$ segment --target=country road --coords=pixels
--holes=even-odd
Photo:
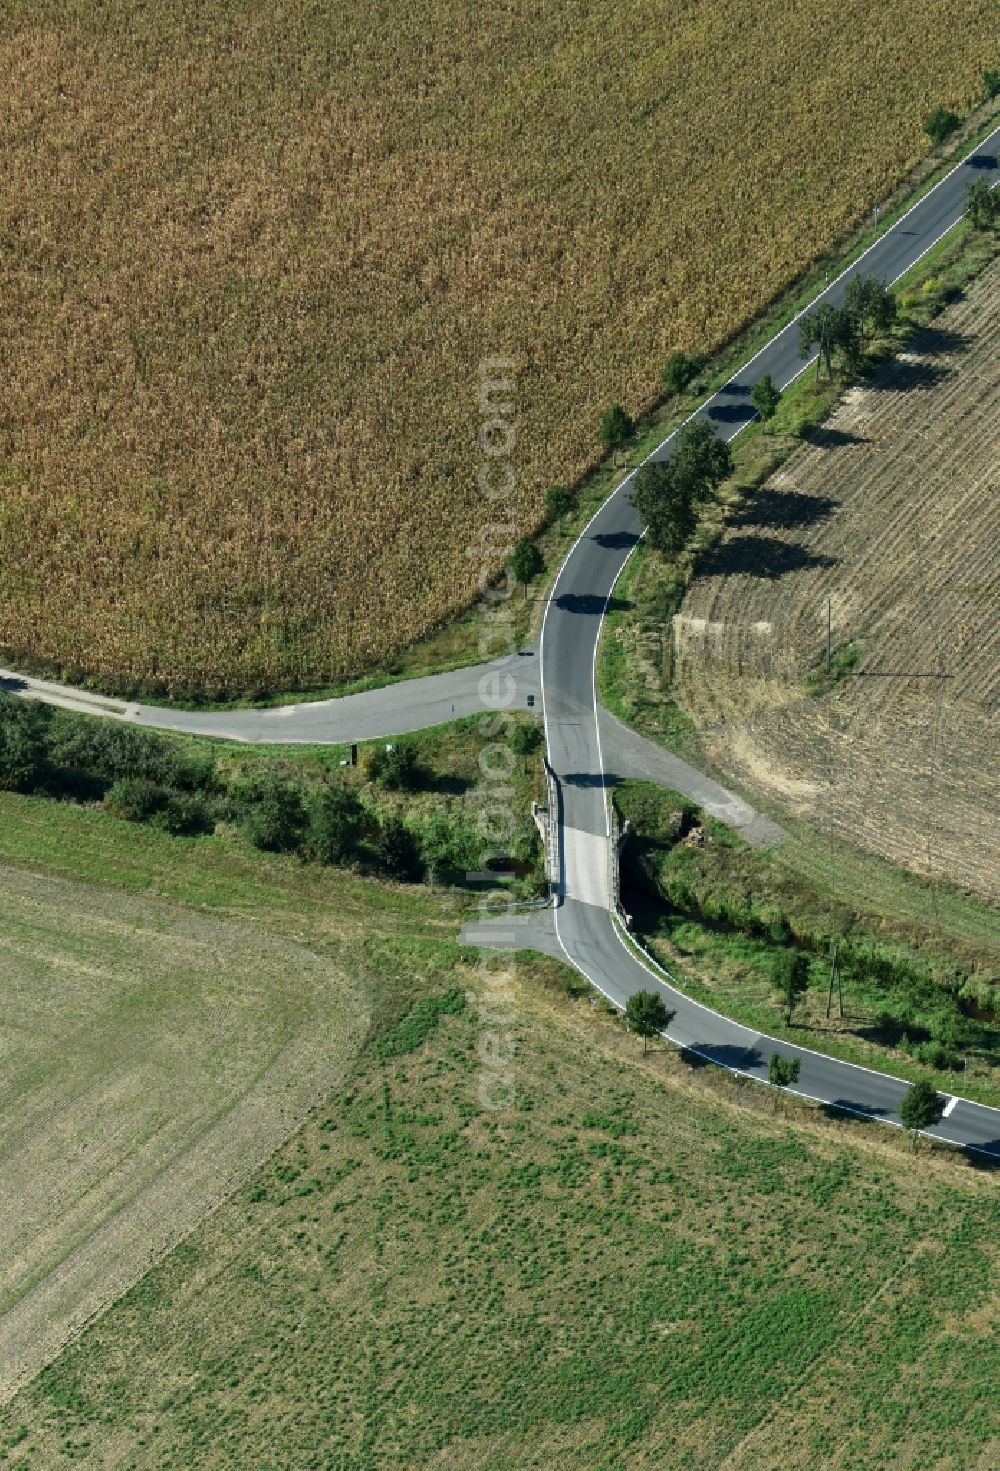
[[[462,934],[471,944],[525,944],[559,953],[619,1007],[637,990],[660,989],[675,1015],[666,1035],[688,1054],[764,1081],[771,1051],[801,1059],[800,1078],[792,1091],[839,1110],[898,1126],[898,1107],[907,1085],[896,1078],[763,1036],[692,1001],[648,965],[622,937],[611,894],[608,789],[615,776],[643,776],[675,786],[755,843],[779,841],[782,831],[736,796],[615,721],[597,702],[595,671],[601,626],[614,585],[643,531],[629,499],[630,475],[602,506],[572,546],[559,572],[545,609],[540,647],[487,665],[393,685],[341,699],[255,710],[190,712],[119,702],[0,669],[0,688],[96,715],[197,734],[276,743],[339,742],[401,734],[485,709],[484,682],[510,675],[522,708],[528,694],[541,692],[548,756],[560,793],[560,883],[554,908],[544,914],[467,926]],[[962,218],[967,183],[983,177],[997,184],[1000,127],[947,175],[816,299],[840,304],[849,279],[859,273],[896,281]],[[730,440],[755,417],[750,401],[751,387],[767,372],[782,389],[805,369],[798,347],[798,319],[791,321],[693,415]],[[1000,1111],[949,1096],[945,1119],[929,1133],[972,1150],[1000,1158]],[[665,462],[675,449],[672,435],[650,457]]]
[[[660,989],[675,1016],[665,1035],[694,1054],[759,1079],[765,1079],[770,1052],[801,1057],[801,1074],[794,1091],[832,1107],[898,1125],[898,1104],[907,1087],[899,1080],[755,1034],[691,1001],[648,967],[621,938],[610,888],[608,788],[595,674],[599,634],[613,588],[643,530],[629,497],[634,470],[600,508],[568,553],[554,585],[544,616],[541,641],[541,675],[548,758],[560,784],[562,812],[562,892],[553,916],[555,937],[568,961],[619,1007],[638,990]],[[896,281],[963,216],[967,185],[978,178],[997,185],[1000,131],[998,127],[814,300],[840,305],[850,278],[858,274]],[[767,373],[782,390],[809,366],[800,357],[798,321],[796,317],[691,416],[708,422],[724,439],[731,440],[756,416],[749,398],[754,384]],[[930,1133],[963,1146],[1000,1156],[1000,1110],[949,1098],[946,1117]],[[675,450],[673,434],[649,458],[666,462]]]

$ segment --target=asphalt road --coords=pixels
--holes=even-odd
[[[519,707],[525,708],[528,695],[537,696],[539,689],[538,657],[534,646],[488,663],[405,681],[343,697],[276,706],[271,708],[192,711],[114,699],[0,668],[0,689],[67,709],[158,729],[253,743],[308,744],[339,744],[410,733],[466,716],[482,714],[488,699],[503,699],[508,689],[515,689]]]
[[[763,1078],[772,1051],[802,1059],[797,1092],[835,1108],[894,1124],[906,1085],[896,1079],[754,1033],[692,1001],[647,966],[623,941],[611,912],[606,788],[615,776],[639,776],[673,785],[758,844],[779,841],[782,830],[712,780],[630,731],[597,705],[594,672],[600,627],[617,578],[642,532],[629,500],[630,476],[596,514],[567,555],[546,608],[541,646],[494,662],[337,699],[266,709],[192,712],[115,700],[0,669],[0,688],[83,712],[158,728],[251,742],[338,743],[401,734],[480,712],[511,687],[522,709],[529,695],[541,690],[549,758],[560,782],[562,888],[554,910],[465,928],[469,943],[523,944],[563,955],[604,994],[621,1007],[636,990],[660,988],[675,1015],[667,1034],[690,1057]],[[966,185],[976,177],[998,181],[999,127],[818,298],[839,304],[852,274],[875,275],[893,283],[962,217]],[[799,357],[797,320],[793,320],[695,414],[731,439],[755,416],[748,400],[753,384],[767,372],[783,388],[807,366]],[[1000,1157],[1000,1111],[950,1097],[947,1118],[931,1133]],[[673,452],[672,437],[651,458],[665,461]]]
[[[559,780],[562,811],[562,892],[553,916],[555,935],[567,959],[614,1003],[622,1006],[635,991],[660,988],[675,1016],[666,1034],[690,1054],[757,1077],[765,1076],[772,1051],[801,1057],[800,1079],[794,1091],[833,1107],[890,1123],[898,1123],[897,1108],[906,1086],[899,1080],[760,1036],[694,1003],[651,971],[622,940],[611,910],[606,767],[595,684],[595,661],[601,625],[616,582],[643,529],[629,499],[631,475],[602,506],[571,549],[558,575],[544,618],[541,645],[541,675],[548,758]],[[998,182],[999,127],[817,298],[839,306],[853,275],[877,276],[891,284],[922,257],[962,216],[967,185],[979,177]],[[799,354],[799,325],[796,317],[691,417],[706,419],[721,436],[730,440],[756,416],[749,400],[753,385],[767,373],[783,389],[808,366]],[[948,1115],[932,1134],[1000,1156],[1000,1111],[949,1098]],[[672,435],[650,458],[666,462],[675,449]]]

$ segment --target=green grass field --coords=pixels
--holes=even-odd
[[[482,983],[446,962],[396,992],[444,1002],[383,1023],[350,1078],[262,1170],[0,1413],[4,1466],[41,1468],[323,1468],[328,1471],[425,1467],[451,1471],[618,1471],[622,1468],[808,1468],[985,1471],[1000,1448],[989,1407],[1000,1363],[997,1315],[998,1208],[994,1177],[865,1125],[824,1122],[797,1104],[657,1051],[648,1059],[603,1009],[567,992],[565,972],[552,962],[522,962],[510,992],[505,1027],[514,1039],[512,1106],[494,1113],[481,1105]],[[471,1004],[454,999],[456,975]]]

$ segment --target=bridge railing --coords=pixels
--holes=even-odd
[[[549,887],[552,902],[559,903],[562,891],[562,866],[560,846],[560,795],[558,779],[547,758],[542,758],[546,783],[547,803],[545,818],[546,835],[545,840],[545,857],[546,877]]]
[[[630,825],[627,819],[623,822],[612,794],[609,800],[610,828],[608,847],[609,877],[609,891],[612,911],[628,929],[631,925],[631,917],[623,909],[621,903],[621,883],[620,860],[621,850],[629,834]]]

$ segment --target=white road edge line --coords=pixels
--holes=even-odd
[[[554,601],[559,584],[570,560],[592,524],[606,507],[626,488],[640,468],[651,460],[654,454],[673,439],[677,433],[697,416],[722,391],[721,387],[703,401],[681,424],[655,446],[640,464],[632,469],[614,490],[598,507],[581,530],[564,557],[546,602],[539,640],[538,666],[547,759],[551,767],[551,748],[545,696],[544,663],[544,647],[545,627],[550,605]],[[901,223],[917,208],[925,202],[945,181],[966,164],[993,134],[990,133],[956,163],[923,195],[860,255],[841,271],[832,282],[825,283],[822,289],[760,348],[747,362],[738,367],[722,387],[723,388],[761,356],[769,347],[835,285],[858,266],[864,258],[898,228]],[[635,548],[627,551],[605,600],[596,635],[592,665],[592,684],[595,724],[602,788],[604,796],[606,831],[610,838],[610,821],[606,780],[597,709],[596,686],[596,665],[603,627],[608,607],[616,585]],[[607,1001],[618,1009],[622,1009],[569,953],[562,938],[559,927],[559,901],[553,906],[553,922],[556,938],[570,966],[583,976]],[[923,251],[889,283],[894,284],[916,266],[965,216],[964,210],[956,219],[937,235]],[[899,1082],[906,1082],[890,1074],[839,1059],[829,1059],[844,1065],[877,1076],[889,1078]],[[626,952],[648,971],[654,979],[658,979],[653,971],[626,946],[617,928],[617,920],[612,910],[611,916],[616,935]],[[819,353],[809,357],[798,371],[782,385],[782,390],[793,382],[814,363]],[[954,1146],[983,1154],[992,1159],[996,1158],[996,1153],[973,1144],[958,1144]],[[735,1068],[724,1069],[740,1074],[769,1087],[775,1086],[751,1073]],[[732,1020],[685,995],[686,1000],[713,1015],[717,1015],[726,1020]],[[827,1103],[823,1100],[795,1089],[797,1095],[818,1103]],[[842,1110],[868,1118],[873,1117],[863,1110],[846,1107]],[[747,425],[742,423],[725,442],[730,443]],[[801,1048],[813,1055],[826,1058],[831,1056],[809,1048]],[[902,1127],[896,1120],[887,1117],[880,1120],[895,1127]],[[985,1108],[989,1106],[962,1099],[976,1107]],[[561,886],[565,897],[565,872]],[[952,1108],[958,1100],[957,1095],[952,1101]],[[1000,187],[1000,180],[990,188]],[[640,535],[640,540],[646,535],[644,530]],[[697,1049],[687,1048],[699,1055]]]

